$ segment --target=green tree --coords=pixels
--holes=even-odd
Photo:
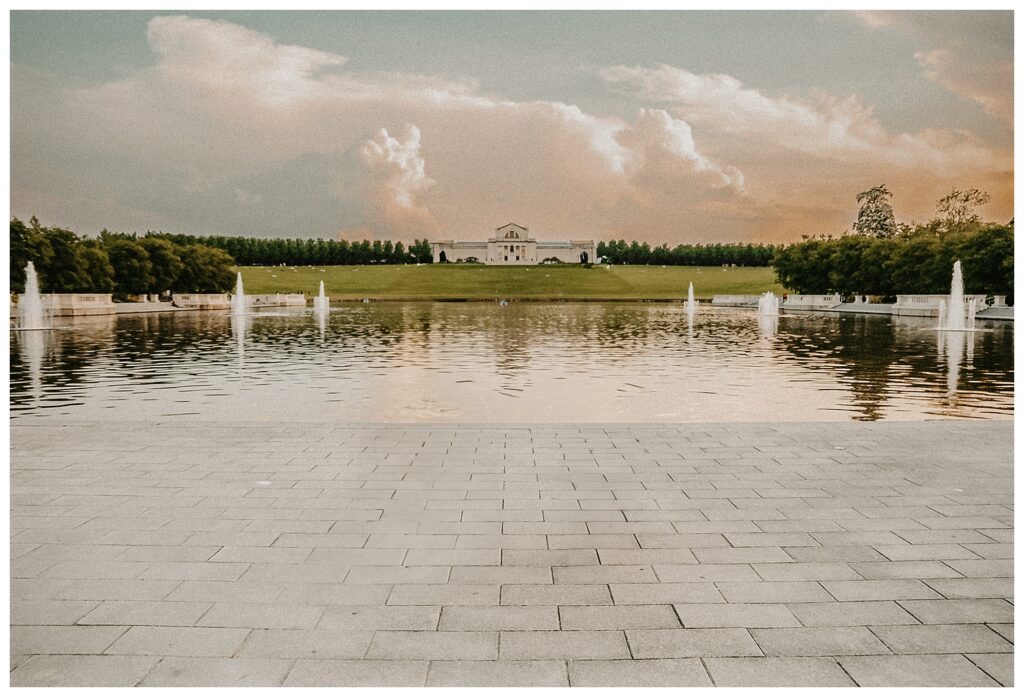
[[[83,240],[81,254],[87,271],[88,286],[78,289],[84,292],[106,293],[114,291],[114,270],[112,266],[105,246],[97,240]]]
[[[857,219],[853,226],[854,230],[858,234],[881,238],[889,238],[895,236],[898,230],[890,201],[892,194],[883,184],[857,194],[856,199],[860,206]]]
[[[106,247],[107,253],[114,270],[114,285],[116,294],[121,297],[144,294],[153,287],[153,270],[147,251],[139,242],[129,239],[113,239]]]
[[[17,218],[11,218],[9,245],[10,257],[10,277],[11,291],[19,293],[24,292],[25,274],[25,269],[29,261],[33,262],[37,270],[46,267],[52,257],[52,250],[45,235],[41,233],[37,221],[33,216],[31,228]]]
[[[42,228],[34,217],[32,223],[32,234],[45,235],[51,254],[38,267],[42,281],[42,287],[45,292],[62,293],[75,292],[89,285],[89,276],[81,253],[82,247],[81,242],[77,235],[69,230],[58,228]]]
[[[1012,229],[1006,226],[990,225],[982,228],[973,234],[964,236],[953,243],[953,254],[962,261],[964,277],[965,291],[970,293],[1000,294],[1013,292],[1013,266],[1014,246]]]
[[[234,261],[228,253],[221,249],[201,244],[190,244],[180,247],[179,255],[182,265],[182,269],[176,281],[176,286],[172,289],[181,292],[203,293],[208,292],[225,292],[233,286],[235,278],[232,268]]]
[[[175,247],[170,241],[159,237],[148,236],[139,240],[139,244],[146,252],[151,265],[151,271],[152,281],[147,290],[154,293],[163,293],[173,288],[182,269],[183,265]]]

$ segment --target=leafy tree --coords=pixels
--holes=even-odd
[[[880,238],[889,238],[895,236],[898,231],[893,210],[890,201],[892,194],[883,184],[857,194],[856,199],[860,206],[857,219],[853,226],[855,233]]]
[[[92,292],[107,293],[114,290],[114,270],[112,266],[106,249],[102,243],[97,240],[85,240],[82,244],[81,254],[85,265],[89,283],[84,287],[77,289],[83,292]]]
[[[146,249],[137,241],[130,239],[113,239],[106,246],[107,253],[114,270],[114,283],[115,291],[120,297],[143,294],[153,287],[153,267]]]
[[[182,268],[173,291],[201,293],[208,292],[225,292],[231,288],[236,278],[232,270],[233,260],[224,250],[201,244],[188,244],[180,247],[179,256],[182,264]]]
[[[152,280],[148,290],[155,293],[163,293],[173,288],[183,267],[181,260],[174,245],[168,240],[153,236],[148,236],[141,239],[138,243],[146,252],[152,268],[151,272]]]
[[[982,228],[973,234],[965,235],[952,242],[954,255],[962,261],[965,290],[970,293],[1003,294],[1013,292],[1013,268],[1014,245],[1012,227],[991,225]]]
[[[37,271],[47,266],[52,256],[52,250],[46,237],[42,232],[37,220],[33,217],[31,227],[16,218],[12,218],[10,229],[10,276],[11,292],[24,292],[25,274],[25,268],[28,262],[32,261],[36,267]]]
[[[62,293],[75,292],[88,285],[89,277],[81,251],[81,242],[77,235],[69,230],[58,228],[42,228],[34,217],[30,220],[32,234],[45,236],[51,254],[37,266],[42,280],[42,287],[45,292]]]
[[[976,213],[977,208],[987,203],[990,199],[989,194],[974,188],[962,191],[955,188],[937,202],[936,209],[942,220],[947,230],[960,228],[967,225],[980,223],[980,216]]]

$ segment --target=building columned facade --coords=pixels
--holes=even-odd
[[[552,260],[568,263],[594,262],[596,258],[596,245],[593,240],[539,241],[529,236],[529,229],[512,222],[496,229],[495,235],[486,241],[456,241],[448,240],[431,242],[434,262],[477,262],[492,265],[522,265],[537,264]]]

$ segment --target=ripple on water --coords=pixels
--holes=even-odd
[[[165,416],[252,420],[558,422],[755,420],[762,421],[1012,417],[1013,391],[1013,323],[988,322],[989,332],[968,335],[957,345],[938,343],[927,319],[815,314],[768,327],[749,310],[701,308],[690,327],[683,307],[639,303],[513,304],[376,303],[332,310],[321,332],[318,318],[308,313],[283,313],[231,320],[226,313],[198,313],[90,318],[69,322],[73,330],[39,336],[11,335],[11,416],[62,416],[74,418],[127,419]]]

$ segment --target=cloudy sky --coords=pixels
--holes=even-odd
[[[623,238],[655,242],[790,241],[804,234],[842,233],[856,216],[855,193],[884,182],[893,192],[898,219],[927,220],[937,199],[954,187],[977,187],[992,193],[984,216],[1000,221],[1012,217],[1013,160],[1012,14],[1008,12],[690,12],[645,13],[247,12],[13,12],[11,22],[11,214],[94,234],[100,229],[264,236],[482,239],[509,220],[525,225],[540,239]]]

